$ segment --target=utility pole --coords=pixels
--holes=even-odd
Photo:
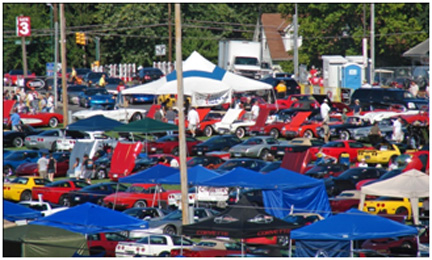
[[[172,4],[168,3],[168,31],[169,35],[168,50],[168,60],[170,65],[173,65],[171,64],[172,60],[172,18],[171,9],[171,5]]]
[[[375,26],[374,22],[375,14],[374,5],[372,2],[371,7],[371,30],[370,34],[371,40],[370,38],[371,43],[370,50],[371,54],[370,55],[371,59],[370,70],[370,79],[371,83],[374,83],[374,78],[375,60]]]
[[[54,28],[55,30],[54,51],[54,95],[55,98],[54,105],[56,109],[58,106],[58,93],[57,88],[58,90],[57,81],[57,74],[58,54],[58,13],[57,4],[53,4],[52,8],[54,12]]]
[[[190,223],[189,218],[189,202],[188,197],[187,176],[186,153],[185,126],[185,119],[183,102],[184,98],[183,87],[182,53],[181,28],[181,21],[180,4],[176,2],[175,7],[175,27],[176,49],[176,58],[177,80],[177,89],[178,95],[177,104],[179,120],[179,141],[180,169],[181,187],[182,223],[185,225]]]
[[[294,72],[295,78],[298,82],[299,78],[299,69],[298,50],[298,17],[297,6],[297,2],[295,5],[294,28]]]
[[[60,4],[61,30],[61,50],[62,72],[62,88],[63,110],[63,119],[64,117],[63,124],[65,128],[67,126],[69,122],[68,117],[68,108],[67,95],[66,74],[67,63],[66,56],[66,19],[64,13],[64,4]]]

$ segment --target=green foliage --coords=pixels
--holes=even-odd
[[[168,60],[168,54],[163,57],[155,57],[155,45],[164,44],[168,47],[169,34],[168,17],[168,3],[64,3],[66,26],[66,40],[67,66],[88,67],[96,58],[96,37],[100,38],[101,64],[122,63],[134,63],[145,66],[152,66],[153,61]],[[256,3],[182,3],[181,8],[182,34],[182,55],[183,60],[196,50],[216,64],[218,56],[218,42],[222,39],[237,39],[252,40],[260,13],[274,13],[279,12],[290,21],[294,10],[294,4]],[[362,55],[362,37],[370,37],[370,4],[347,3],[341,4],[325,3],[298,4],[299,24],[299,34],[304,40],[299,52],[299,60],[301,64],[320,66],[322,65],[321,55]],[[380,3],[375,5],[375,32],[376,66],[401,65],[407,61],[401,58],[401,54],[429,37],[429,3]],[[26,46],[28,69],[39,75],[44,75],[46,63],[54,61],[54,33],[51,7],[44,3],[4,3],[3,8],[3,72],[22,67],[22,47],[14,42],[20,38],[15,35],[15,18],[20,15],[31,16],[32,36],[25,39],[31,43]],[[172,57],[175,62],[175,4],[171,4],[171,15]],[[75,43],[75,32],[85,32],[87,39],[87,45],[83,47]],[[293,70],[292,62],[282,62],[282,67],[289,72]],[[59,61],[61,52],[59,45]]]

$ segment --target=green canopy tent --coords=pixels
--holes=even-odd
[[[19,226],[3,229],[3,257],[71,257],[78,254],[88,256],[89,254],[87,243],[84,235],[58,228],[48,226],[34,225],[22,225],[24,226]]]

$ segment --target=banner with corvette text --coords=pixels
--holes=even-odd
[[[220,92],[218,93],[206,94],[195,92],[192,95],[192,106],[204,107],[221,105],[226,103],[230,103],[231,101],[231,91],[226,91]]]

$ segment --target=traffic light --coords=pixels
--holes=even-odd
[[[82,45],[86,45],[85,33],[79,32],[77,32],[76,35],[76,44]]]

